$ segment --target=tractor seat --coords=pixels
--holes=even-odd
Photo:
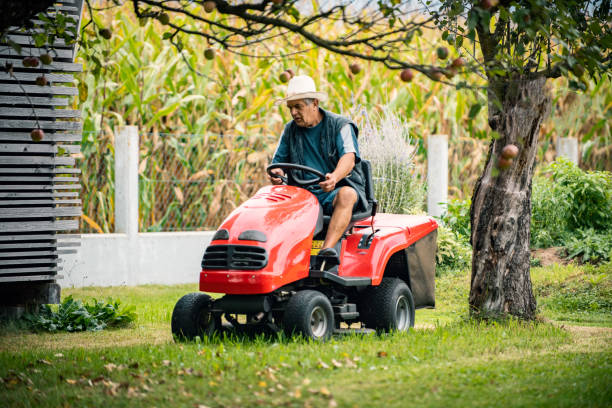
[[[349,228],[356,222],[375,215],[377,206],[377,203],[374,197],[374,192],[371,173],[371,165],[369,161],[365,160],[361,160],[357,165],[361,165],[363,175],[365,182],[365,193],[367,204],[367,209],[352,213],[351,222],[350,220]],[[319,215],[319,219],[317,222],[317,226],[315,230],[315,235],[328,227],[331,217],[331,215],[322,214],[322,210]]]

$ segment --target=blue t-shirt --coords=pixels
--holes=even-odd
[[[329,168],[322,151],[320,140],[323,127],[323,121],[311,128],[298,127],[298,137],[302,137],[304,141],[303,149],[304,163],[296,163],[314,168],[325,174],[333,172],[336,168]],[[336,136],[336,146],[340,157],[347,153],[355,153],[355,163],[360,161],[356,135],[352,126],[347,123]],[[288,141],[288,136],[283,132],[278,146],[272,160],[272,163],[286,163],[290,162],[290,151]]]

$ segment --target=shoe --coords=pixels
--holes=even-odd
[[[329,257],[338,257],[338,255],[335,249],[336,248],[325,248],[321,250],[320,250],[318,254],[318,256]]]

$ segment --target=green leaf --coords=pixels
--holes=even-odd
[[[468,117],[471,119],[474,119],[480,111],[482,107],[482,105],[478,103],[474,103],[476,104],[472,105],[469,111]]]
[[[22,46],[13,41],[9,39],[8,42],[8,43],[17,53],[21,54]]]
[[[287,10],[287,13],[293,17],[296,22],[299,21],[300,15],[298,9],[293,6]]]
[[[464,37],[460,35],[457,35],[455,39],[455,46],[456,48],[460,48],[461,47],[463,43],[463,39]]]
[[[32,37],[33,37],[34,42],[35,46],[39,48],[46,44],[47,42],[47,37],[45,34],[45,33],[40,32],[38,33],[34,33]]]

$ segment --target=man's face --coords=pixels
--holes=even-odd
[[[288,100],[287,104],[293,119],[298,126],[305,127],[311,127],[315,125],[319,122],[319,117],[318,100],[314,99],[312,103],[308,104],[302,99],[289,101]]]

